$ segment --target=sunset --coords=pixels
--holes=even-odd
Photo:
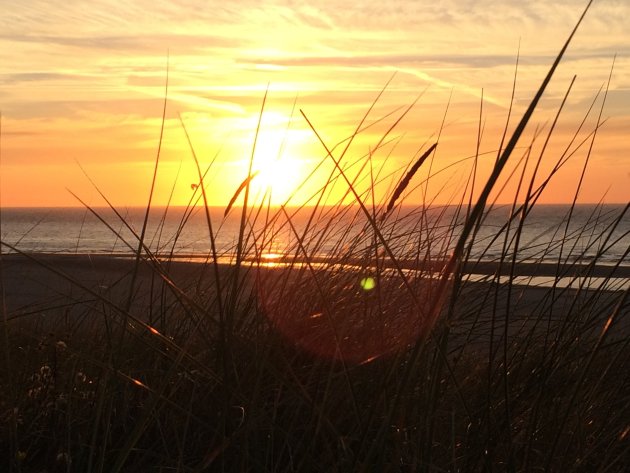
[[[296,184],[327,156],[298,110],[303,110],[330,147],[350,136],[382,88],[394,76],[366,123],[391,115],[381,126],[365,131],[344,157],[348,162],[364,156],[401,112],[395,110],[421,98],[390,136],[399,142],[393,152],[390,145],[373,156],[374,163],[392,173],[408,165],[421,145],[436,136],[449,106],[435,161],[438,170],[475,153],[482,91],[484,132],[480,148],[480,169],[488,169],[498,149],[507,118],[518,57],[514,112],[521,114],[581,12],[576,2],[444,2],[344,3],[230,2],[132,2],[121,8],[117,2],[99,0],[88,3],[14,2],[0,19],[0,109],[2,113],[2,206],[82,206],[67,189],[94,205],[102,205],[82,169],[117,206],[136,206],[145,204],[158,148],[164,98],[167,102],[155,204],[165,205],[174,185],[173,205],[185,205],[197,172],[178,117],[182,116],[202,166],[217,158],[208,178],[210,204],[224,206],[246,175],[263,98],[269,90],[259,132],[265,155],[286,160],[301,171],[293,178]],[[578,75],[555,135],[557,144],[568,141],[608,77],[617,54],[603,115],[606,122],[599,132],[579,202],[625,202],[629,200],[630,59],[626,55],[630,38],[625,19],[630,15],[630,6],[625,1],[596,1],[576,35],[522,142],[525,147],[536,127],[548,127],[574,74]],[[583,147],[542,198],[544,202],[557,203],[568,201],[588,147]],[[288,203],[301,206],[309,196],[306,190]],[[587,127],[592,132],[597,115],[592,112]],[[419,202],[419,194],[408,202]]]
[[[405,0],[352,2],[149,0],[23,1],[4,4],[0,26],[0,472],[338,472],[625,471],[630,463],[630,108],[630,3],[626,0]]]

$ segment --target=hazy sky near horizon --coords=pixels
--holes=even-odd
[[[435,140],[451,97],[432,171],[450,168],[434,178],[438,201],[448,201],[465,182],[474,160],[467,159],[454,172],[451,164],[476,153],[482,90],[483,96],[480,179],[494,160],[508,113],[517,53],[521,49],[511,130],[585,7],[586,1],[450,0],[437,2],[408,0],[347,2],[260,1],[138,0],[121,3],[115,0],[67,1],[24,0],[4,3],[0,20],[1,202],[3,206],[78,205],[68,189],[95,206],[100,202],[83,170],[116,205],[140,205],[146,202],[159,139],[168,55],[169,89],[156,203],[166,203],[172,191],[172,203],[186,204],[197,177],[180,121],[180,114],[204,169],[217,155],[207,181],[212,204],[224,204],[247,174],[249,156],[265,90],[269,90],[254,167],[263,166],[282,149],[276,177],[266,176],[279,197],[326,157],[298,109],[309,117],[330,147],[350,134],[385,83],[396,73],[367,123],[420,99],[378,153],[372,149],[396,118],[392,115],[364,132],[346,154],[350,175],[360,169],[362,156],[374,151],[373,168],[382,172],[384,190],[427,144]],[[630,3],[626,0],[595,0],[531,125],[529,139],[542,130],[532,149],[538,150],[574,73],[578,76],[552,141],[546,163],[550,168],[573,135],[601,86],[606,85],[615,53],[616,59],[603,117],[608,120],[598,133],[579,200],[584,201],[630,202]],[[543,202],[566,202],[573,198],[602,101],[601,94],[576,143],[586,140],[543,195]],[[526,152],[529,142],[524,140],[514,162]],[[305,196],[317,190],[317,182],[303,191]]]

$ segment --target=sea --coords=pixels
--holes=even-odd
[[[223,262],[233,262],[239,252],[242,259],[258,260],[274,266],[290,255],[324,261],[328,258],[357,261],[379,248],[384,255],[382,240],[387,243],[390,253],[409,267],[421,258],[444,259],[451,255],[461,233],[469,209],[455,206],[401,207],[386,215],[374,209],[364,210],[355,205],[346,207],[294,208],[231,209],[229,213],[222,207],[186,207],[153,208],[149,211],[145,227],[146,208],[2,208],[0,212],[1,253],[13,253],[106,255],[128,257],[136,254],[144,226],[144,252],[150,251],[154,257],[195,262],[211,261],[214,257]],[[630,211],[622,204],[591,205],[581,204],[573,207],[566,205],[535,205],[525,213],[510,205],[490,207],[472,236],[469,260],[488,262],[514,258],[517,262],[585,264],[626,267],[625,276],[630,270]],[[616,282],[618,288],[629,286],[630,279],[624,276]],[[374,231],[372,222],[376,222],[380,234]]]

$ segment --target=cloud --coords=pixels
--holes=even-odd
[[[49,72],[23,72],[25,73],[0,74],[0,84],[7,85],[15,85],[19,83],[30,82],[55,81],[68,80],[80,80],[88,77],[83,75]]]
[[[424,67],[471,67],[482,68],[501,66],[508,64],[512,65],[515,61],[515,55],[504,54],[500,55],[423,55],[409,54],[371,55],[359,54],[360,55],[349,56],[288,57],[278,59],[268,58],[253,58],[242,60],[243,63],[255,64],[260,63],[284,67],[381,67],[386,66],[390,67],[399,66],[420,65]],[[550,55],[544,55],[523,57],[521,61],[528,64],[547,64],[555,58]]]
[[[80,36],[48,35],[0,34],[0,41],[24,43],[32,43],[42,45],[48,45],[65,46],[75,48],[132,52],[137,53],[150,51],[172,49],[176,51],[191,53],[206,51],[213,48],[239,48],[243,42],[238,38],[233,38],[221,36],[202,34],[160,34],[109,36]]]
[[[7,131],[3,131],[3,135],[7,136],[8,137],[33,137],[41,135],[43,133],[32,131],[16,131],[11,130]]]

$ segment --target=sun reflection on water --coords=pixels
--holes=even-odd
[[[271,268],[276,268],[284,266],[284,261],[285,255],[281,253],[275,252],[268,252],[260,255],[259,260],[259,264],[264,267]]]

